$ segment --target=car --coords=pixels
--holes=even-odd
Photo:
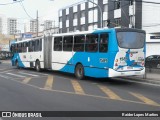
[[[156,68],[160,69],[160,55],[151,55],[145,58],[145,67],[148,68]]]

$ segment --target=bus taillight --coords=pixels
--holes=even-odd
[[[116,64],[115,62],[115,66],[118,66],[117,62]]]

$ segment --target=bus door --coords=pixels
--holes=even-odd
[[[49,69],[51,69],[52,61],[52,36],[46,36],[48,37],[44,37],[44,48],[43,46],[44,50],[44,68]]]

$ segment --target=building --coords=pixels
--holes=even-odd
[[[0,15],[0,34],[7,34],[8,33],[7,28],[7,19],[5,15],[1,14]]]
[[[28,32],[31,32],[36,33],[38,28],[37,27],[37,20],[36,19],[32,19],[31,21],[30,19],[30,31]]]
[[[17,19],[15,18],[8,18],[7,21],[7,27],[8,35],[12,35],[16,34],[17,30]]]
[[[160,55],[160,3],[156,3],[159,2],[160,2],[159,0],[144,0],[147,2],[143,2],[142,7],[142,29],[146,30],[147,34],[148,33],[146,37],[147,42],[146,49],[147,53],[146,51],[146,56],[147,56],[151,55],[156,54]]]
[[[0,16],[0,34],[2,34],[2,18]]]
[[[53,21],[51,20],[45,20],[44,23],[44,30],[50,29],[54,26],[52,26]]]
[[[78,30],[81,31],[94,29],[99,28],[101,28],[101,23],[103,26],[104,27],[132,27],[141,28],[141,22],[139,22],[139,17],[135,17],[136,19],[134,20],[134,16],[138,16],[137,12],[141,11],[142,10],[138,9],[139,10],[134,12],[133,1],[126,1],[121,0],[117,1],[109,0],[92,0],[92,2],[85,2],[83,1],[73,5],[69,6],[66,7],[59,10],[59,22],[60,32],[64,33]],[[139,6],[141,5],[139,4],[135,6],[138,8],[143,8]],[[108,22],[109,19],[110,24],[111,25],[107,26]],[[94,2],[95,4],[91,3]],[[102,12],[102,13],[100,12],[101,10]],[[98,8],[100,7],[101,9]]]
[[[147,43],[147,52],[146,56],[153,54],[160,54],[160,3],[157,3],[157,0],[144,0],[146,1],[140,0],[88,0],[91,2],[86,2],[83,0],[81,2],[68,6],[65,7],[59,10],[59,32],[62,33],[77,31],[83,31],[97,29],[95,28],[107,27],[111,28],[116,27],[125,27],[142,29],[146,31],[147,35],[146,39]],[[154,53],[153,52],[154,49]]]

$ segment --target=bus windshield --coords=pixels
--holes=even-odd
[[[129,49],[136,49],[143,48],[144,47],[145,39],[145,34],[144,33],[136,32],[117,32],[117,36],[119,47]]]

